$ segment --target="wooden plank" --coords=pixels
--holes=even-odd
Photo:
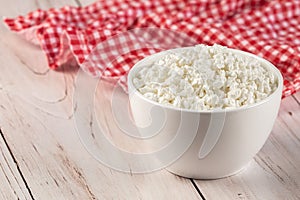
[[[272,132],[266,143],[260,152],[244,171],[234,176],[222,179],[210,181],[196,181],[196,182],[206,199],[290,199],[300,199],[300,170],[299,172],[300,160],[299,154],[300,148],[300,106],[291,96],[282,101],[280,111]]]
[[[19,65],[16,72],[21,81],[12,81],[16,75],[10,72],[10,67],[2,68],[3,71],[7,70],[3,75],[7,72],[8,76],[5,80],[0,78],[0,88],[5,88],[6,91],[13,93],[19,96],[30,103],[31,103],[50,114],[57,115],[64,113],[63,116],[58,116],[64,118],[70,118],[70,113],[65,105],[65,101],[69,103],[71,99],[67,99],[67,93],[71,92],[66,84],[66,77],[60,74],[58,79],[57,76],[58,73],[50,70],[47,64],[45,55],[41,50],[39,46],[30,43],[26,41],[19,35],[11,32],[5,28],[3,23],[0,23],[0,32],[1,36],[0,41],[2,44],[0,58],[2,60],[7,60],[11,59],[15,61],[14,65]],[[2,0],[0,0],[0,5],[6,5],[4,6],[0,6],[0,10],[1,16],[12,17],[25,14],[39,8],[46,9],[52,7],[58,8],[66,5],[79,6],[75,1],[64,0],[46,1],[29,1],[25,3],[19,0],[15,0],[7,2]],[[75,72],[78,68],[75,64],[73,65],[64,66],[58,70],[62,73],[73,71]],[[27,79],[44,82],[34,90],[29,89],[35,87],[34,82],[27,81]],[[8,47],[11,51],[10,55],[5,55],[6,50]],[[13,63],[8,63],[9,66]],[[54,76],[55,81],[52,80]],[[57,106],[57,104],[61,105],[63,106]],[[51,84],[47,84],[48,81]],[[43,109],[47,107],[47,110]],[[62,111],[68,111],[66,112],[60,112]]]
[[[18,165],[18,163],[12,155],[4,136],[1,130],[0,145],[1,152],[0,161],[0,199],[32,199],[31,193],[29,186],[28,186]],[[6,1],[0,0],[0,13],[1,18],[4,16],[13,17],[11,16],[16,16],[21,14],[25,14],[33,9],[39,7],[37,1],[33,1],[24,3],[23,1]],[[1,74],[0,79],[0,90],[1,96],[3,91],[1,91],[3,85],[2,78],[4,74]],[[1,33],[8,32],[3,26],[2,22],[0,29]],[[4,41],[8,38],[1,34],[1,41]],[[0,54],[1,60],[6,59],[4,54]],[[15,48],[18,49],[20,44],[16,43]],[[50,1],[45,1],[46,4],[49,4]],[[0,117],[1,125],[3,121]],[[5,48],[1,49],[1,50],[5,51]],[[58,5],[58,3],[55,4]]]
[[[1,152],[0,161],[0,181],[1,179],[0,186],[0,199],[31,199],[30,193],[29,192],[24,181],[23,180],[19,172],[16,164],[13,159],[7,146],[4,140],[3,139],[1,131],[0,144],[0,148]]]
[[[74,90],[74,78],[77,71],[77,67],[66,66],[61,69],[64,73],[56,71],[49,71],[44,56],[39,49],[7,31],[1,25],[0,38],[0,60],[2,66],[0,80],[0,120],[2,131],[24,177],[30,188],[35,199],[156,199],[164,199],[168,198],[179,199],[201,199],[189,179],[180,178],[165,171],[160,171],[148,174],[135,175],[118,172],[104,166],[96,160],[85,149],[75,129],[72,118],[73,116],[72,97]],[[18,11],[3,13],[7,15],[14,15],[22,13],[17,10],[23,6],[17,4],[17,0],[10,4]],[[114,135],[121,133],[108,123],[107,127],[114,138],[119,139]],[[38,1],[40,5],[30,2],[31,10],[44,5],[44,1]]]
[[[1,109],[1,115],[4,119],[3,131],[7,139],[25,177],[32,190],[33,194],[36,199],[50,198],[79,199],[95,198],[100,199],[124,199],[160,199],[173,198],[182,199],[186,198],[191,199],[199,199],[199,197],[189,180],[177,177],[165,171],[142,175],[135,175],[125,174],[109,169],[98,162],[86,151],[74,129],[72,120],[58,118],[47,114],[29,104],[23,102],[17,98],[7,95],[5,99],[1,97],[5,110]]]
[[[0,16],[3,17],[3,16],[10,17],[15,17],[19,15],[23,15],[38,8],[43,9],[47,9],[52,7],[59,8],[64,5],[68,5],[77,6],[79,5],[73,0],[46,0],[42,1],[36,0],[26,1],[26,3],[23,2],[25,1],[20,0],[16,0],[10,1],[0,0],[0,6],[1,4],[0,11]]]

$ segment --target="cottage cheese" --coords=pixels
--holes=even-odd
[[[147,98],[162,104],[182,108],[194,110],[204,110],[234,108],[253,104],[262,100],[269,96],[276,89],[278,84],[274,74],[267,70],[258,60],[251,58],[235,54],[229,51],[228,48],[218,45],[209,46],[203,45],[198,45],[192,48],[183,50],[180,52],[171,52],[167,54],[162,58],[153,63],[151,66],[142,68],[136,75],[133,82],[138,91]]]

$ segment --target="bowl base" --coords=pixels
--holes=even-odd
[[[187,175],[189,174],[178,173],[174,171],[171,170],[173,169],[166,168],[167,171],[177,176],[179,176],[185,178],[201,180],[214,180],[218,179],[225,178],[238,174],[245,170],[246,170],[249,165],[251,161],[249,162],[241,168],[231,173],[222,175],[220,176],[207,176],[203,174],[195,175]]]

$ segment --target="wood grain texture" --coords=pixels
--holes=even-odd
[[[4,140],[3,139],[2,134],[1,132],[0,143],[0,178],[1,182],[0,193],[0,199],[31,199],[30,193],[29,192],[26,187],[25,183],[22,178],[18,170],[17,165],[14,161],[6,144]]]
[[[1,64],[0,85],[0,124],[5,140],[0,137],[0,145],[2,156],[0,160],[0,195],[0,199],[30,199],[29,189],[35,199],[202,199],[189,179],[180,178],[163,170],[153,173],[137,175],[119,172],[106,167],[95,159],[95,155],[89,153],[76,129],[73,119],[77,107],[72,105],[72,97],[76,89],[75,80],[78,71],[78,67],[70,65],[63,66],[60,70],[56,71],[49,70],[44,56],[39,47],[32,45],[8,31],[0,23],[0,60]],[[299,172],[300,160],[298,153],[300,149],[300,105],[292,96],[283,100],[278,119],[268,140],[261,151],[242,173],[228,178],[210,181],[194,181],[207,199],[300,199],[300,176]],[[104,82],[95,90],[96,99],[95,114],[92,119],[86,119],[91,128],[86,134],[94,135],[94,144],[98,142],[97,132],[93,132],[93,124],[97,121],[104,129],[107,137],[119,147],[130,152],[143,151],[144,144],[125,135],[116,122],[110,107],[113,85]],[[18,0],[12,0],[8,1],[0,0],[0,10],[1,16],[8,16],[12,17],[39,8],[59,7],[63,5],[79,5],[74,1],[56,1],[29,0],[25,2]],[[118,101],[126,105],[127,97],[123,92],[116,91]],[[85,5],[93,2],[93,0],[77,0],[80,4]],[[295,98],[299,101],[300,93],[296,93]],[[13,154],[11,158],[9,148]]]
[[[189,180],[179,178],[165,171],[142,175],[132,175],[114,171],[104,166],[95,160],[86,150],[80,140],[74,128],[72,120],[58,118],[54,116],[50,116],[46,113],[18,99],[6,94],[6,98],[1,98],[2,105],[1,114],[4,118],[3,131],[25,177],[32,190],[33,194],[36,199],[42,199],[46,197],[49,199],[137,199],[164,199],[168,198],[177,199],[182,199],[186,197],[190,199],[199,199],[198,195],[191,184]]]
[[[270,199],[274,200],[287,199],[293,199],[295,200],[300,198],[300,172],[299,168],[300,164],[300,159],[299,155],[300,149],[300,106],[291,95],[282,101],[278,117],[271,133],[271,134],[263,148],[245,170],[238,174],[224,179],[209,181],[196,181],[201,191],[207,199],[256,199]]]
[[[0,199],[32,199],[30,188],[27,184],[19,167],[18,162],[12,155],[4,135],[3,135],[1,129],[0,147],[1,151],[0,162],[0,178],[1,182],[0,191]],[[38,1],[29,1],[25,3],[22,1],[6,1],[0,0],[0,17],[13,17],[18,15],[25,14],[33,9],[40,7]],[[5,68],[1,66],[8,64],[6,62],[7,58],[5,53],[7,47],[4,42],[8,42],[11,37],[7,37],[8,30],[4,28],[4,25],[1,21],[0,26],[1,39],[0,37],[1,44],[0,57],[1,64],[0,87],[0,97],[4,94],[5,89],[8,85],[12,86],[14,84],[11,82],[5,82],[3,78],[5,75],[5,69],[8,69],[9,65]],[[20,40],[16,40],[14,44],[15,49],[22,53],[19,41],[24,41]],[[45,1],[45,4],[53,5],[59,6],[58,1],[53,4],[49,1]],[[0,129],[4,122],[3,117],[4,116],[0,116]],[[16,72],[11,71],[8,78]],[[12,55],[13,56],[19,52],[15,51]],[[5,109],[2,103],[0,108]],[[18,81],[20,86],[23,83]],[[45,58],[43,57],[39,56],[36,58]],[[18,61],[22,62],[21,57]],[[31,58],[35,58],[36,54]],[[72,5],[76,5],[75,3]]]
[[[44,55],[38,47],[30,44],[19,37],[5,30],[1,23],[0,34],[0,59],[1,63],[0,90],[0,124],[6,140],[35,199],[167,199],[201,199],[190,180],[177,177],[165,171],[159,171],[154,173],[137,175],[118,172],[106,167],[97,161],[84,147],[76,131],[73,120],[72,96],[74,91],[74,79],[78,69],[74,66],[64,66],[58,71],[49,70]],[[46,8],[52,6],[58,7],[66,2],[57,1],[44,1],[29,1],[28,8],[23,8],[17,0],[10,1],[12,11],[5,11],[3,15],[12,16],[25,13],[39,7]],[[115,138],[118,130],[113,126],[108,125],[109,133]]]
[[[47,9],[53,7],[58,8],[64,5],[68,5],[77,6],[79,5],[73,0],[46,0],[42,1],[38,0],[34,0],[26,1],[26,4],[24,1],[20,0],[11,0],[13,1],[0,0],[0,6],[1,4],[0,11],[0,16],[11,17],[15,17],[19,15],[23,15],[29,12],[39,8],[42,9]]]

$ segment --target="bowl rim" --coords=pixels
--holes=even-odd
[[[274,92],[267,97],[260,101],[256,103],[244,106],[238,107],[226,108],[224,109],[220,108],[216,108],[208,110],[200,110],[181,108],[163,104],[160,103],[147,98],[141,93],[137,89],[134,85],[132,80],[137,72],[140,68],[146,67],[151,65],[151,63],[144,65],[141,64],[147,61],[156,57],[161,57],[165,54],[170,52],[174,52],[187,49],[191,49],[196,46],[189,46],[187,47],[182,47],[165,50],[148,56],[140,60],[136,63],[134,65],[129,71],[127,78],[128,89],[129,99],[130,101],[130,95],[133,93],[145,101],[154,105],[162,107],[166,109],[177,111],[182,111],[192,113],[217,113],[232,112],[236,112],[253,108],[263,104],[269,101],[276,96],[280,91],[280,100],[282,96],[283,84],[283,78],[281,73],[278,68],[277,68],[269,61],[255,54],[237,49],[229,48],[226,47],[229,51],[234,53],[243,55],[248,57],[252,57],[256,59],[266,68],[272,72],[276,76],[278,84]]]

